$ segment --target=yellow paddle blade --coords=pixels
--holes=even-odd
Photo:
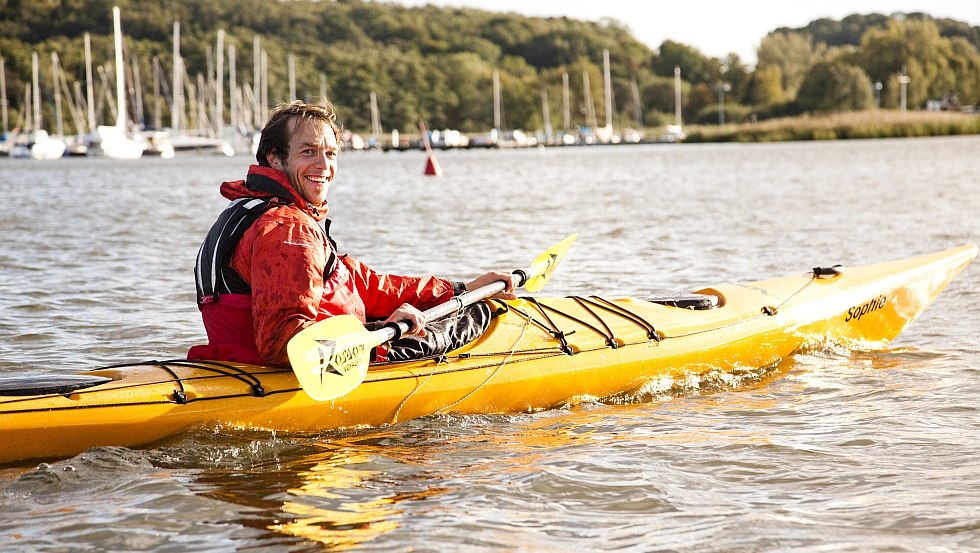
[[[287,351],[290,362],[303,390],[314,400],[324,401],[336,398],[346,394],[358,386],[365,378],[369,363],[371,349],[383,341],[374,333],[367,331],[357,318],[349,315],[339,315],[317,322],[298,333],[288,342]]]
[[[528,269],[528,277],[523,287],[529,292],[536,292],[544,286],[556,268],[578,236],[577,232],[566,237],[561,241],[550,248],[535,259],[530,265]]]

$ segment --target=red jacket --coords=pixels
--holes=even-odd
[[[379,273],[349,256],[341,255],[331,274],[324,274],[333,251],[331,240],[318,223],[326,218],[327,205],[311,206],[290,186],[285,174],[272,168],[254,165],[249,168],[249,182],[273,183],[272,187],[249,188],[245,181],[224,182],[221,186],[221,194],[230,200],[241,198],[278,198],[284,203],[267,210],[248,228],[233,251],[229,265],[251,289],[251,294],[222,294],[216,297],[199,298],[199,305],[209,341],[208,345],[191,347],[187,359],[234,361],[267,365],[288,366],[286,344],[296,333],[317,321],[338,314],[350,314],[362,321],[385,319],[404,302],[425,310],[454,296],[454,282],[436,277],[410,277]]]

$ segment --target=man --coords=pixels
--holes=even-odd
[[[191,347],[187,358],[231,361],[288,367],[287,343],[296,333],[322,319],[339,314],[351,314],[363,321],[408,321],[411,335],[426,336],[424,310],[469,290],[500,280],[507,282],[507,289],[496,297],[514,299],[509,273],[489,272],[465,284],[436,277],[412,277],[378,273],[353,258],[338,253],[335,241],[329,235],[327,191],[337,174],[340,131],[333,106],[294,102],[277,106],[262,132],[256,156],[258,164],[250,166],[246,180],[224,182],[219,191],[232,202],[216,220],[200,249],[195,268],[198,302],[210,344]],[[400,356],[425,354],[426,348]],[[452,332],[444,324],[440,332]]]

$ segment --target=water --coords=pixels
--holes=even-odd
[[[303,436],[206,427],[142,451],[103,447],[62,462],[0,469],[0,548],[4,551],[525,551],[980,551],[980,416],[980,269],[972,265],[890,348],[880,352],[825,350],[797,356],[760,375],[730,382],[686,383],[607,403],[583,402],[536,414],[430,417],[389,427]],[[333,230],[342,247],[378,269],[465,279],[491,269],[517,268],[572,231],[582,235],[544,292],[551,294],[680,292],[716,284],[803,272],[816,265],[856,265],[925,253],[980,240],[976,161],[980,137],[758,145],[683,145],[437,153],[446,176],[426,178],[422,153],[345,153],[331,194]],[[243,177],[247,158],[180,157],[174,160],[117,161],[86,159],[34,162],[0,159],[0,375],[83,370],[110,363],[178,357],[204,336],[194,302],[192,266],[199,242],[224,202],[215,191],[218,181]]]

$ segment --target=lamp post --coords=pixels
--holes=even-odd
[[[881,106],[881,92],[883,88],[883,83],[880,81],[876,81],[874,85],[876,106],[880,108]]]
[[[898,77],[898,81],[901,85],[900,94],[900,99],[901,111],[905,113],[907,106],[907,86],[910,82],[910,77],[904,74]]]
[[[716,90],[718,91],[719,99],[719,125],[725,125],[725,116],[724,99],[725,93],[731,91],[731,85],[726,82],[721,82],[716,85]]]

